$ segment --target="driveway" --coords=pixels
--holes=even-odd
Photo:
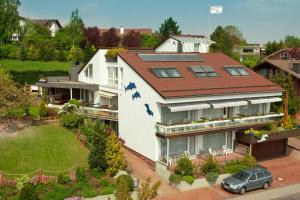
[[[163,183],[160,188],[159,195],[156,199],[159,200],[204,200],[216,200],[229,199],[235,197],[239,197],[239,195],[229,193],[223,190],[219,185],[182,192],[170,186],[167,182],[162,179],[153,171],[139,158],[128,151],[124,150],[125,157],[131,164],[133,168],[133,174],[141,180],[144,181],[147,177],[151,177],[155,181],[159,180]],[[289,149],[289,155],[285,157],[276,158],[260,162],[259,164],[269,169],[272,173],[274,177],[274,182],[272,185],[271,189],[289,185],[296,183],[300,183],[300,151],[293,150]],[[253,194],[264,191],[263,189],[252,191],[246,194]]]

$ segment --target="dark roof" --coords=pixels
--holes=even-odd
[[[239,76],[235,77],[230,75],[224,68],[224,66],[241,66],[241,64],[222,53],[198,53],[202,59],[202,61],[197,61],[167,62],[166,61],[160,62],[145,62],[139,57],[138,52],[123,52],[118,55],[137,73],[155,90],[164,98],[186,97],[191,96],[211,95],[232,94],[264,92],[278,92],[284,90],[279,86],[249,69],[246,69],[251,76]],[[167,68],[171,66],[175,67],[181,75],[181,78],[162,78],[160,79],[155,76],[150,69],[156,67],[163,68]],[[219,76],[217,77],[209,77],[199,78],[189,71],[190,66],[212,66]]]
[[[58,19],[34,19],[22,17],[19,18],[25,20],[32,22],[33,23],[34,23],[45,26],[49,26],[51,22],[55,22],[60,28],[62,27]]]
[[[99,85],[95,84],[91,84],[77,81],[55,81],[51,82],[37,82],[35,85],[46,88],[71,88],[84,89],[96,91],[99,90]]]
[[[150,28],[124,28],[124,35],[125,35],[129,32],[131,31],[140,32],[140,34],[145,34],[152,35],[152,29]],[[100,35],[104,34],[103,33],[108,31],[110,29],[108,28],[100,28],[99,31]],[[120,30],[119,28],[115,28],[116,30],[117,35],[120,36]]]
[[[300,60],[292,60],[294,61],[288,60],[275,60],[267,59],[258,65],[254,67],[256,68],[254,69],[258,69],[266,64],[268,64],[274,67],[282,70],[286,72],[296,78],[300,80],[300,74],[299,74],[294,71],[293,70],[293,63],[300,63]]]

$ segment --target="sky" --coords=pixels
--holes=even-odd
[[[211,33],[217,26],[236,25],[241,30],[248,43],[265,43],[272,40],[279,40],[288,35],[300,36],[300,0],[21,0],[21,5],[19,10],[20,16],[32,18],[53,18],[57,19],[64,25],[68,23],[72,11],[78,8],[80,15],[86,26],[97,26],[101,28],[119,27],[122,26],[126,28],[152,28],[153,31],[158,30],[161,23],[170,16],[177,22],[183,34],[201,34],[208,35],[208,20],[211,16]],[[223,6],[223,14],[209,15],[209,6],[214,6],[219,5]]]

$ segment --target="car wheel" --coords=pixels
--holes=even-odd
[[[265,189],[269,188],[269,183],[267,182],[266,181],[263,185],[264,190]]]
[[[244,188],[243,186],[240,190],[240,194],[242,195],[245,194],[246,190],[245,186]]]

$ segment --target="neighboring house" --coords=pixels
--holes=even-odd
[[[266,57],[266,59],[273,60],[300,60],[300,48],[285,48],[283,49],[282,49]]]
[[[209,52],[209,46],[214,43],[213,41],[202,35],[173,35],[161,42],[155,49],[156,52],[175,52],[179,53],[194,52],[206,53]]]
[[[261,56],[261,55],[264,51],[264,47],[259,44],[246,44],[248,45],[238,46],[239,45],[234,46],[233,51],[235,53],[239,54],[240,56],[240,61],[243,61],[244,57],[247,56]]]
[[[119,36],[125,35],[131,31],[140,32],[138,33],[142,34],[152,35],[152,29],[150,28],[127,28],[121,27],[120,29],[116,28],[116,34]],[[106,32],[110,29],[102,28],[100,29],[99,30],[100,36],[105,32]]]
[[[62,27],[58,19],[35,19],[20,17],[20,25],[21,29],[25,27],[26,22],[29,22],[37,24],[44,26],[46,26],[49,30],[52,37],[54,37],[57,31]],[[20,38],[19,39],[20,35],[19,33],[14,33],[12,36],[12,41],[18,41]]]
[[[170,159],[180,156],[187,150],[191,157],[207,152],[209,148],[219,148],[224,146],[235,151],[243,149],[244,153],[248,151],[258,158],[266,158],[286,154],[287,135],[274,140],[256,144],[243,140],[244,130],[251,128],[257,128],[264,127],[271,123],[278,122],[284,113],[274,113],[271,109],[271,104],[282,100],[283,89],[275,84],[249,69],[243,67],[240,63],[221,53],[193,53],[159,52],[157,47],[155,51],[130,50],[120,53],[115,61],[107,60],[105,55],[108,49],[99,49],[88,63],[84,67],[74,66],[71,80],[51,81],[44,81],[36,84],[47,91],[51,100],[49,107],[64,103],[71,98],[76,98],[82,102],[82,113],[88,116],[104,120],[106,124],[111,124],[125,142],[125,146],[143,158],[153,167],[157,161],[167,164]],[[264,151],[264,149],[272,149],[272,151]]]

